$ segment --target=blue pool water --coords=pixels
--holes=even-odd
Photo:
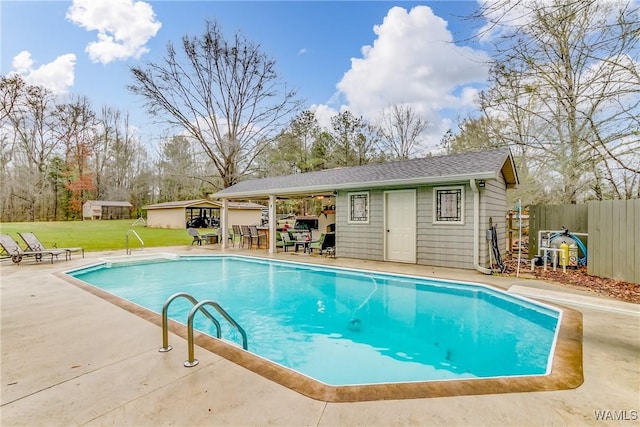
[[[345,385],[531,375],[542,375],[548,373],[560,315],[559,311],[499,292],[485,286],[363,271],[355,271],[295,263],[230,256],[204,256],[152,262],[106,264],[68,272],[71,276],[159,313],[168,297],[177,292],[187,292],[199,300],[215,300],[247,331],[248,351],[331,385]],[[169,317],[185,325],[192,304],[181,297],[170,304]],[[215,337],[215,327],[204,315],[196,314],[195,326],[199,330]],[[221,318],[222,338],[240,345],[241,336]]]

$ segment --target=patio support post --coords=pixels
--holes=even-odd
[[[473,261],[475,269],[485,274],[492,274],[491,270],[479,265],[479,250],[480,208],[480,194],[475,179],[470,179],[470,185],[473,193],[474,201],[474,211],[473,246]]]
[[[276,195],[269,195],[268,211],[269,235],[268,249],[268,253],[276,253],[276,231],[277,227],[276,210]]]
[[[222,249],[228,248],[228,199],[222,199],[221,216],[220,220],[221,232],[221,245]]]

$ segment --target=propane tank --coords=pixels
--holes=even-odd
[[[571,243],[568,248],[568,254],[569,252],[568,258],[569,262],[568,263],[568,268],[575,269],[579,268],[578,267],[578,247],[575,243]]]
[[[561,250],[559,254],[559,265],[562,267],[566,267],[568,263],[569,259],[569,245],[564,242],[560,244],[559,249]]]

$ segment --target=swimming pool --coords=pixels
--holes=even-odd
[[[101,264],[68,272],[71,276],[159,313],[166,299],[176,292],[187,292],[199,300],[216,300],[248,333],[248,351],[326,384],[338,386],[545,375],[549,373],[562,312],[555,308],[512,296],[483,285],[355,270],[350,270],[288,262],[224,255],[177,257],[173,260]],[[169,316],[184,324],[192,304],[185,300],[177,300],[170,305]],[[203,316],[197,314],[195,325],[198,330],[214,336],[213,324]],[[240,338],[235,330],[222,322],[222,338],[240,345]]]

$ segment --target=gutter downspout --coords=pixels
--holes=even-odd
[[[486,268],[479,265],[478,261],[479,255],[479,249],[480,209],[480,196],[478,188],[476,184],[476,181],[473,177],[470,181],[470,185],[474,195],[474,225],[473,248],[473,261],[475,269],[478,271],[488,275],[492,274],[492,270]]]

